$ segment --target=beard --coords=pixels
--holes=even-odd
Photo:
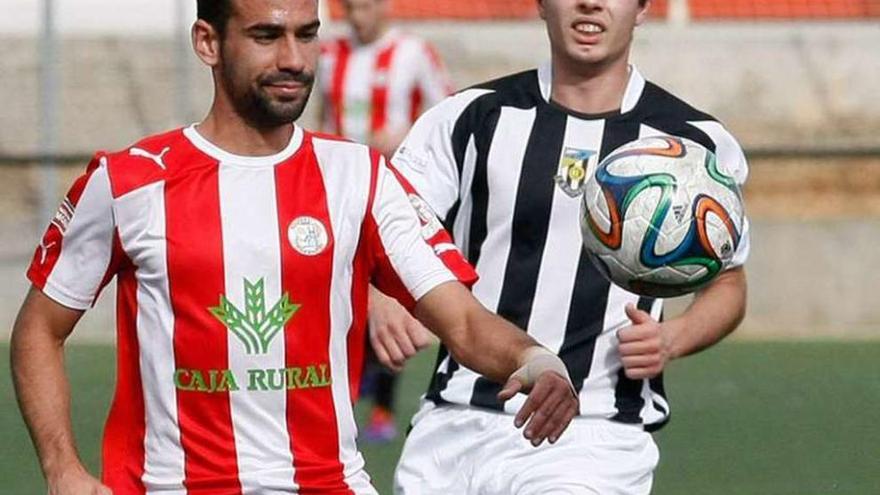
[[[313,88],[315,77],[311,72],[297,72],[283,71],[262,75],[253,83],[243,87],[235,85],[237,78],[234,72],[232,64],[223,64],[223,73],[226,87],[230,90],[232,103],[238,114],[256,128],[264,129],[277,127],[293,123],[302,115]],[[296,96],[288,97],[278,97],[271,94],[266,89],[269,85],[284,82],[296,82],[303,85],[303,89]]]

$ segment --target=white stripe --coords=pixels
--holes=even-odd
[[[459,187],[459,194],[460,206],[453,227],[453,238],[466,259],[468,256],[468,245],[473,205],[473,199],[471,191],[477,156],[475,137],[471,135],[467,144],[461,175],[461,183]]]
[[[185,460],[180,438],[176,391],[172,378],[176,368],[174,359],[174,315],[171,304],[168,279],[164,182],[158,182],[138,189],[120,198],[115,208],[121,245],[137,268],[135,275],[137,282],[137,331],[140,371],[144,397],[146,431],[144,441],[145,459],[143,480],[147,491],[177,489],[166,493],[182,493],[185,470]]]
[[[281,297],[281,260],[274,167],[246,168],[233,163],[220,163],[219,182],[226,298],[243,312],[246,305],[244,286],[245,279],[255,284],[262,280],[267,312]],[[249,390],[249,370],[280,370],[285,368],[285,339],[283,330],[271,341],[265,354],[258,351],[248,355],[245,346],[232,332],[228,332],[228,347],[229,367],[238,380],[240,389],[229,394],[239,476],[244,493],[257,493],[266,486],[295,488],[293,461],[286,419],[287,393],[284,386],[279,390]],[[290,294],[292,302],[296,303],[296,294]]]
[[[333,264],[330,291],[330,314],[332,318],[329,348],[330,367],[333,379],[331,387],[335,416],[337,422],[340,459],[346,479],[363,470],[365,462],[356,444],[357,429],[350,398],[347,338],[353,319],[351,295],[352,291],[353,261],[360,238],[361,221],[365,215],[371,177],[371,160],[366,147],[314,139],[314,145],[326,192],[328,212],[334,239]]]
[[[515,207],[523,160],[536,116],[536,109],[518,109],[510,107],[502,107],[487,161],[488,190],[491,200],[488,204],[486,221],[488,234],[482,245],[481,255],[475,268],[482,278],[474,285],[473,293],[482,304],[491,311],[497,310],[510,250],[512,221]],[[474,383],[479,376],[472,371],[462,367],[447,384],[447,388],[441,392],[441,397],[452,402],[465,404],[469,403]]]
[[[85,310],[91,307],[111,260],[113,231],[112,200],[109,176],[105,166],[101,166],[93,172],[85,186],[72,217],[63,232],[63,237],[59,256],[48,277],[42,291],[53,300],[67,307],[80,310]],[[61,205],[70,204],[64,201]]]
[[[342,107],[343,128],[346,137],[356,142],[365,143],[370,139],[371,116],[373,111],[372,106],[372,93],[375,76],[375,66],[378,50],[375,45],[361,46],[354,45],[348,60],[343,78],[343,96]]]

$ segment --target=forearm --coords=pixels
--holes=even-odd
[[[37,452],[45,476],[49,480],[70,468],[82,468],[75,447],[70,417],[70,394],[69,383],[64,369],[63,340],[56,337],[23,314],[17,323],[12,335],[11,346],[11,359],[13,379],[19,406]]]
[[[502,318],[493,314],[484,308],[462,287],[454,287],[454,292],[463,291],[468,297],[444,300],[436,299],[432,304],[436,310],[431,311],[425,310],[420,303],[416,308],[416,317],[428,328],[437,335],[448,349],[457,362],[495,381],[503,383],[510,375],[524,364],[526,350],[539,344],[527,334]]]
[[[744,270],[740,267],[723,273],[710,285],[696,295],[694,301],[682,315],[663,324],[668,341],[670,358],[677,358],[690,355],[712,346],[732,332],[742,320],[745,313],[746,301],[746,282]]]

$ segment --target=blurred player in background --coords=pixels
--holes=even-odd
[[[85,174],[73,186],[36,251],[28,275],[33,285],[20,311],[12,336],[12,364],[17,396],[52,495],[219,494],[278,494],[283,493],[376,494],[357,448],[351,399],[361,371],[369,282],[394,295],[440,335],[463,362],[506,384],[502,400],[530,388],[528,426],[530,438],[557,440],[578,406],[562,360],[508,323],[482,308],[461,282],[472,282],[475,274],[456,249],[436,249],[449,235],[437,228],[427,240],[408,193],[378,153],[365,146],[314,134],[296,125],[311,92],[319,52],[317,0],[200,0],[192,37],[196,54],[213,72],[215,99],[202,123],[147,138],[118,153],[98,153]],[[78,457],[71,428],[68,383],[63,364],[63,342],[112,277],[117,277],[118,380],[103,442],[103,484],[88,474]]]
[[[322,41],[319,79],[322,107],[322,129],[326,132],[342,136],[357,142],[367,143],[388,157],[392,155],[414,121],[422,112],[443,100],[452,91],[448,75],[437,53],[429,43],[412,35],[404,33],[390,26],[390,0],[341,0],[351,32],[343,37]],[[363,439],[373,442],[386,442],[396,438],[397,430],[394,414],[397,373],[403,368],[401,363],[389,369],[377,363],[374,353],[369,353],[364,379],[363,396],[373,398],[374,404],[363,432]],[[414,320],[397,318],[399,311],[382,311],[381,306],[370,313],[369,327],[410,325],[418,349],[431,343],[430,333]],[[395,303],[388,299],[386,306],[395,307]],[[383,297],[377,292],[373,299]],[[377,334],[371,331],[371,339]]]
[[[522,328],[562,358],[580,395],[579,417],[572,422],[572,432],[552,448],[531,449],[527,441],[504,429],[507,417],[520,411],[520,401],[498,402],[497,385],[480,377],[442,347],[425,401],[413,421],[396,474],[395,489],[399,494],[571,494],[634,495],[650,493],[658,452],[650,432],[660,428],[671,415],[660,374],[670,360],[691,354],[718,342],[738,325],[744,315],[746,284],[743,267],[749,247],[747,229],[732,267],[699,293],[684,314],[662,323],[662,301],[631,294],[609,283],[595,269],[583,249],[579,230],[580,200],[586,170],[617,147],[644,136],[668,134],[689,138],[713,150],[726,173],[742,184],[747,174],[747,162],[735,138],[717,121],[648,81],[628,62],[634,29],[646,19],[649,0],[539,0],[537,4],[551,43],[551,62],[538,68],[482,84],[454,95],[419,118],[392,161],[452,232],[455,241],[482,277],[472,290],[485,306]],[[401,332],[381,339],[402,342],[397,348],[412,347],[411,337]]]

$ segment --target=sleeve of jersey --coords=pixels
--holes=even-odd
[[[383,292],[397,299],[410,310],[420,298],[442,283],[453,281],[458,281],[469,286],[476,282],[477,275],[452,242],[450,237],[422,199],[418,197],[409,185],[402,182],[384,163],[380,163],[374,200],[370,217],[375,225],[372,247],[377,261],[373,279],[374,284]]]
[[[32,284],[50,298],[62,305],[72,309],[85,310],[93,305],[101,289],[114,275],[112,267],[115,230],[112,208],[112,193],[105,158],[99,155],[94,158],[84,174],[76,180],[51,221],[35,253],[27,274]]]
[[[445,219],[449,211],[458,199],[459,193],[459,166],[453,139],[453,132],[458,118],[470,100],[460,94],[449,98],[422,115],[413,126],[392,159],[393,166],[410,182],[423,198],[441,218]]]
[[[716,146],[715,152],[719,167],[725,174],[734,178],[740,188],[744,186],[748,176],[748,163],[742,148],[736,139],[721,123],[713,121],[705,121],[692,123],[706,133],[712,139]],[[742,230],[740,237],[740,242],[728,268],[734,268],[746,264],[750,251],[750,222],[744,211]]]

